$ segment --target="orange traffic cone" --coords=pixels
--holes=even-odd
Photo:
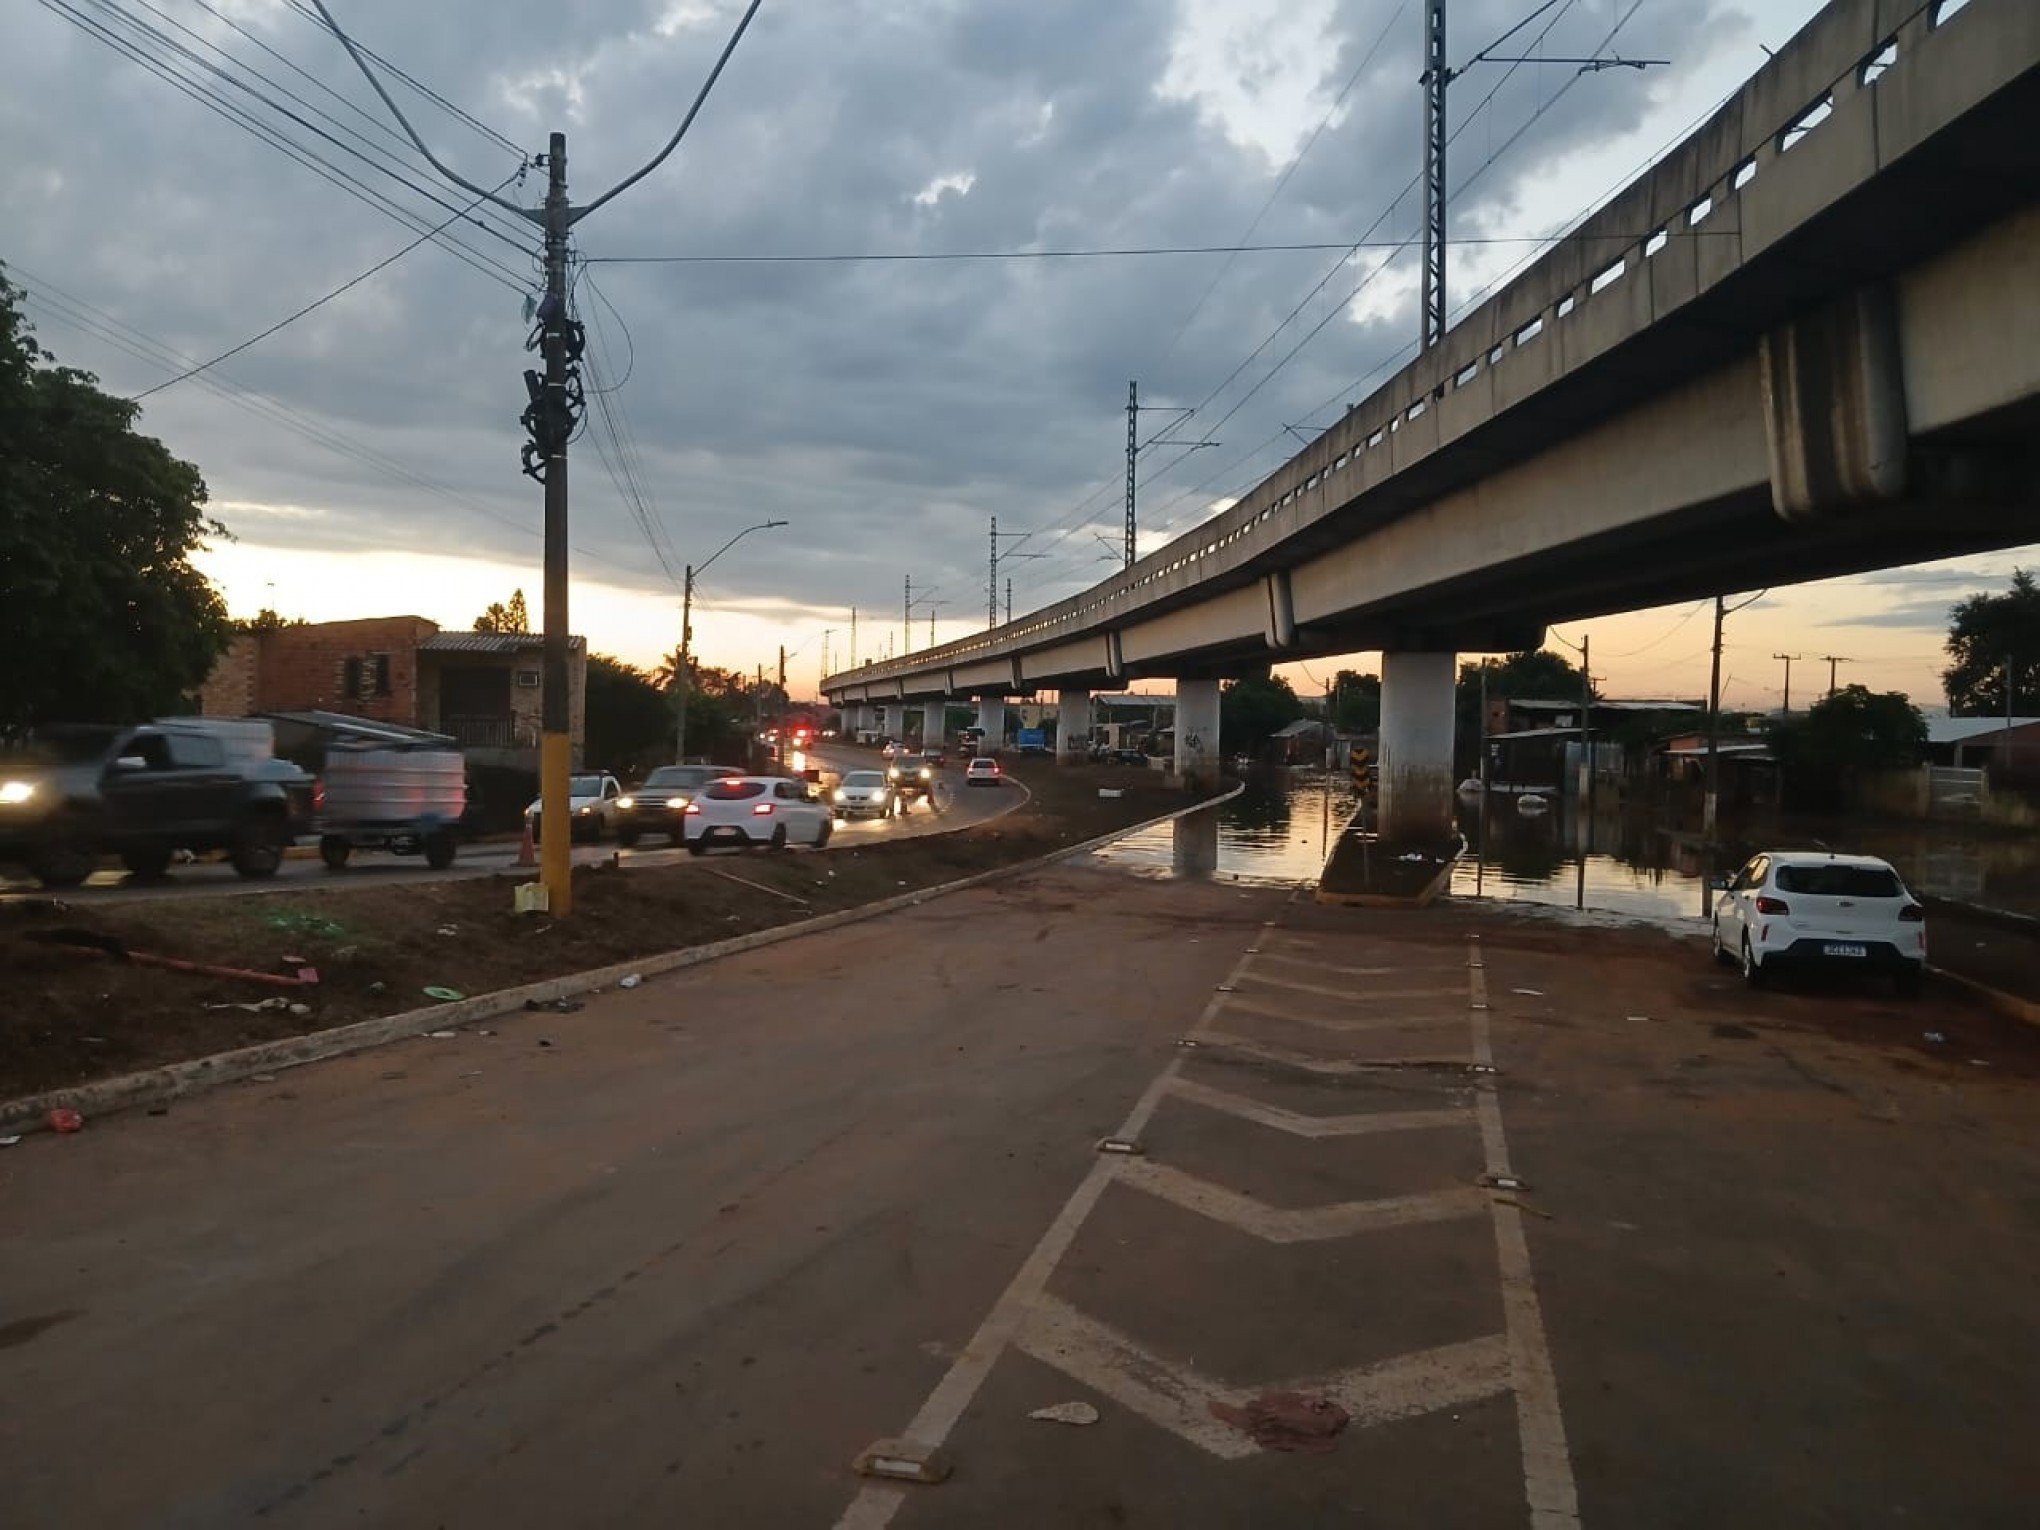
[[[519,868],[535,868],[538,864],[535,843],[530,820],[527,816],[523,822],[522,838],[516,864]]]

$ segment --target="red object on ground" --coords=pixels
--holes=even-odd
[[[1240,1408],[1214,1401],[1209,1404],[1211,1414],[1246,1434],[1264,1449],[1296,1453],[1321,1454],[1334,1450],[1337,1435],[1347,1427],[1349,1412],[1329,1398],[1288,1392],[1263,1393]]]
[[[524,821],[522,836],[516,865],[521,868],[536,867],[538,863],[534,838],[531,827],[531,820],[527,817]]]
[[[84,1119],[80,1113],[75,1110],[66,1108],[55,1108],[48,1112],[47,1121],[51,1129],[60,1134],[68,1134],[77,1132],[83,1127]]]

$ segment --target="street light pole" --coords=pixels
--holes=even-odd
[[[753,532],[784,527],[789,523],[782,520],[769,520],[745,528],[734,535],[699,566],[688,565],[684,572],[681,644],[675,668],[676,708],[676,762],[684,762],[686,754],[687,715],[691,686],[691,605],[696,577],[738,542]]]

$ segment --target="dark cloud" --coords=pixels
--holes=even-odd
[[[1116,527],[1119,494],[1108,486],[1089,518],[1072,512],[1117,470],[1128,376],[1155,402],[1197,403],[1299,304],[1329,256],[1244,256],[1182,330],[1218,266],[1211,258],[1014,264],[596,265],[576,294],[615,371],[635,355],[621,400],[655,505],[683,558],[767,514],[797,523],[788,556],[726,575],[729,592],[887,608],[907,571],[969,612],[981,598],[985,516],[1043,531],[1053,558],[1013,566],[1027,600],[1062,592],[1102,571],[1086,523]],[[797,6],[769,0],[692,135],[666,166],[579,227],[583,255],[920,251],[1231,242],[1261,207],[1282,168],[1199,106],[1163,91],[1182,20],[1174,0],[844,0]],[[531,230],[492,213],[462,233],[487,272],[426,248],[220,370],[353,444],[335,453],[192,382],[148,401],[144,424],[202,466],[220,499],[313,507],[321,516],[229,518],[249,540],[530,556],[538,490],[516,473]],[[4,257],[40,292],[54,285],[190,356],[211,355],[384,257],[413,235],[43,9],[15,17],[0,188],[13,215]],[[626,5],[333,0],[350,31],[530,150],[563,125],[582,200],[637,166],[670,132],[737,14],[732,0]],[[1353,239],[1388,206],[1417,164],[1418,19],[1409,11],[1260,226],[1264,242]],[[1523,68],[1463,135],[1454,160],[1474,182],[1455,214],[1465,229],[1521,227],[1541,163],[1635,127],[1662,79]],[[1415,327],[1407,302],[1368,324],[1333,321],[1197,454],[1143,493],[1151,524],[1191,515],[1281,461],[1281,424],[1328,420]],[[159,0],[170,15],[332,116],[326,131],[392,146],[384,114],[330,39],[283,0],[211,0],[349,104],[260,53],[193,0]],[[1721,47],[1751,47],[1743,5],[1644,6],[1618,46],[1696,66]],[[576,544],[659,584],[620,496],[585,446],[574,465]],[[1306,126],[1345,80],[1393,8],[1386,0],[1340,0]],[[506,149],[407,92],[399,97],[442,155],[488,185],[515,172]],[[166,375],[35,307],[44,341],[131,392]],[[1214,422],[1380,257],[1342,271],[1197,423]],[[1452,25],[1463,55],[1521,14],[1515,0],[1458,0]],[[1592,48],[1610,25],[1607,6],[1564,5],[1549,50]],[[1468,114],[1505,71],[1485,65],[1456,86],[1455,112]],[[397,184],[324,143],[319,153],[388,194]],[[464,205],[405,150],[405,178]],[[1540,109],[1534,129],[1483,173],[1480,162]],[[1417,209],[1407,197],[1381,233],[1413,234]],[[444,218],[416,189],[395,191],[409,208]]]

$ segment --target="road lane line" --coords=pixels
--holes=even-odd
[[[907,1426],[902,1438],[929,1449],[942,1446],[1029,1312],[1044,1296],[1046,1284],[1108,1184],[1127,1166],[1141,1160],[1120,1156],[1100,1155],[961,1352]],[[885,1530],[910,1490],[896,1484],[876,1482],[864,1485],[836,1523],[836,1530]],[[1183,1064],[1179,1056],[1162,1069],[1141,1095],[1113,1137],[1136,1141]],[[1216,1015],[1224,995],[1215,991],[1190,1029],[1191,1036],[1202,1034]],[[1250,955],[1243,951],[1220,986],[1235,983]]]
[[[1312,1116],[1271,1105],[1178,1076],[1169,1082],[1169,1095],[1301,1137],[1316,1139],[1395,1131],[1450,1128],[1466,1124],[1471,1118],[1470,1106],[1416,1111],[1383,1111],[1327,1116]]]
[[[1555,1378],[1531,1269],[1521,1210],[1504,1199],[1490,1198],[1497,1243],[1512,1384],[1516,1395],[1521,1451],[1532,1530],[1575,1530],[1580,1523],[1576,1492]],[[1496,1084],[1490,1076],[1482,1081],[1474,1103],[1489,1175],[1511,1175]],[[1492,1069],[1493,1060],[1484,966],[1472,965],[1469,972],[1469,1005],[1475,1060]]]
[[[1461,971],[1461,964],[1413,967],[1407,966],[1356,966],[1324,961],[1312,956],[1296,955],[1263,949],[1255,954],[1260,961],[1276,961],[1343,975],[1364,977],[1454,971]]]

